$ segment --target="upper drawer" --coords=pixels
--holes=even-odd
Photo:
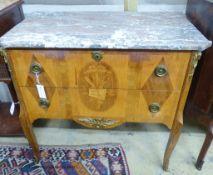
[[[101,50],[97,51],[79,50],[56,50],[58,51],[50,50],[10,50],[8,53],[12,63],[16,77],[19,86],[27,86],[31,87],[35,86],[36,81],[35,74],[32,73],[32,65],[38,64],[42,68],[37,80],[39,79],[40,83],[47,87],[65,87],[107,89],[115,89],[113,88],[128,89],[157,90],[179,90],[182,86],[190,56],[190,52],[142,51],[121,51]]]

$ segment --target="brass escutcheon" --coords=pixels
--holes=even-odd
[[[159,103],[153,102],[155,103],[153,103],[149,105],[149,109],[151,113],[156,113],[160,111],[160,107]]]
[[[40,107],[44,108],[45,109],[49,107],[50,103],[47,99],[41,98],[40,97],[39,103]]]
[[[166,75],[167,73],[167,69],[165,65],[161,64],[160,66],[159,64],[155,70],[155,75],[159,77],[162,77]]]
[[[99,61],[103,58],[103,53],[100,51],[93,51],[92,54],[92,58],[96,61],[98,62]]]
[[[32,63],[31,68],[31,72],[34,74],[40,74],[42,70],[42,68],[40,64],[38,63]]]

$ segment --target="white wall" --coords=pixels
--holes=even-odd
[[[124,0],[25,0],[25,3],[30,4],[52,4],[75,5],[92,5],[103,4],[101,5],[108,4],[122,4]],[[185,4],[187,0],[138,0],[139,4],[172,4]]]

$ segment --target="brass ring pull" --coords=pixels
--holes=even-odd
[[[103,53],[100,51],[93,51],[92,54],[92,58],[96,61],[98,62],[99,61],[103,58]]]
[[[40,97],[39,103],[40,107],[45,108],[43,109],[47,109],[49,107],[50,103],[47,99],[41,98]]]
[[[38,63],[33,63],[31,66],[31,72],[34,74],[40,74],[42,70],[42,68],[40,64]]]
[[[151,113],[156,113],[160,111],[160,107],[159,103],[155,103],[157,102],[153,103],[149,105],[149,109]]]
[[[161,64],[160,66],[159,64],[155,70],[155,75],[159,77],[162,77],[166,75],[167,74],[167,70],[166,66]]]

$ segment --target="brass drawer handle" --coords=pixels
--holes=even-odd
[[[92,53],[92,57],[95,61],[99,62],[98,61],[102,60],[103,56],[103,53],[100,51],[93,51]]]
[[[47,99],[41,98],[40,97],[39,103],[40,107],[45,108],[43,109],[47,109],[49,107],[50,103]]]
[[[31,66],[31,72],[34,74],[40,74],[42,70],[42,68],[40,64],[38,63],[33,63]]]
[[[167,73],[167,69],[165,65],[161,64],[160,66],[159,64],[155,70],[155,75],[159,77],[162,77],[166,75]]]
[[[157,102],[153,103],[149,105],[149,109],[151,113],[156,113],[160,111],[160,107],[159,103],[155,103]]]

